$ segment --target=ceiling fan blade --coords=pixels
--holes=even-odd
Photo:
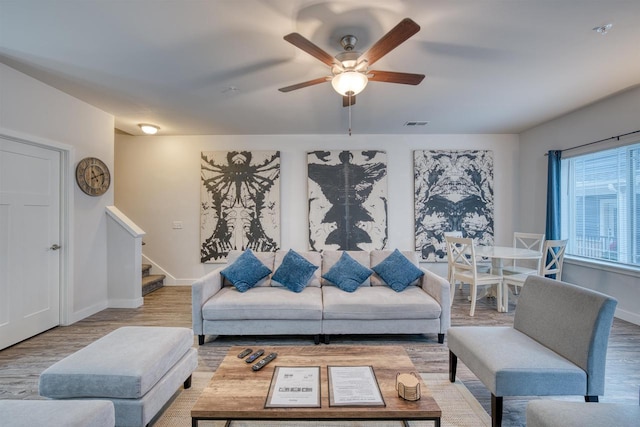
[[[366,60],[370,66],[392,50],[408,39],[420,30],[420,26],[409,18],[405,18],[372,46],[358,58],[358,62]]]
[[[342,105],[343,107],[347,107],[351,105],[355,105],[356,101],[356,96],[354,95],[350,96],[343,96],[343,100]]]
[[[374,70],[370,70],[367,75],[369,81],[375,81],[391,83],[395,83],[413,85],[418,85],[424,79],[425,75],[421,74],[416,74],[396,72]]]
[[[314,79],[309,81],[303,82],[293,85],[277,89],[280,91],[283,92],[288,92],[299,89],[311,86],[329,81],[331,79],[328,77],[322,77],[320,78]]]
[[[324,63],[329,66],[339,63],[335,58],[307,39],[298,33],[291,33],[283,37],[284,39],[300,49],[306,52]]]

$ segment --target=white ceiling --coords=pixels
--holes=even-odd
[[[223,134],[339,134],[348,131],[348,109],[341,107],[341,97],[326,83],[283,94],[276,89],[329,74],[327,66],[282,39],[285,34],[298,32],[332,55],[340,52],[339,38],[349,33],[358,36],[357,50],[364,51],[406,16],[420,24],[422,30],[376,63],[375,69],[425,74],[427,78],[418,86],[370,82],[351,111],[354,134],[464,133],[516,133],[640,83],[640,0],[601,0],[351,0],[347,1],[269,0],[0,0],[0,61],[114,115],[117,129],[139,136],[138,122],[158,123],[164,135]],[[604,37],[591,29],[612,22],[613,28]],[[430,121],[428,126],[411,128],[402,126],[406,121]]]

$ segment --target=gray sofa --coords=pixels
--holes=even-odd
[[[581,395],[589,402],[598,402],[598,396],[604,394],[605,367],[608,339],[617,302],[612,297],[574,285],[534,275],[526,280],[516,308],[513,327],[451,327],[448,332],[448,344],[450,352],[450,381],[455,382],[457,359],[461,360],[491,392],[492,426],[501,426],[503,396]]]
[[[343,251],[325,251],[321,252],[296,252],[318,267],[302,292],[297,293],[283,287],[270,279],[273,273],[246,292],[240,292],[223,278],[220,273],[227,266],[222,266],[200,278],[192,286],[192,316],[194,334],[198,335],[200,344],[204,343],[205,335],[313,335],[317,345],[322,335],[326,344],[331,334],[437,334],[439,343],[444,343],[444,336],[450,325],[450,286],[445,279],[429,271],[422,269],[424,275],[401,292],[394,291],[375,273],[353,292],[345,292],[321,277],[340,259]],[[366,267],[375,266],[389,255],[392,251],[348,251],[351,257]],[[286,251],[268,252],[255,252],[256,257],[274,273],[280,266]],[[416,252],[402,252],[415,266],[419,268]],[[229,265],[240,256],[240,251],[233,251],[228,258]]]

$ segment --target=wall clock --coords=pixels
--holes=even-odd
[[[76,167],[76,181],[83,192],[91,196],[99,196],[105,193],[109,188],[111,179],[109,170],[106,164],[98,158],[92,157],[88,157],[81,160]]]

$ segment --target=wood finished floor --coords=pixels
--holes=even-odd
[[[50,365],[83,347],[118,327],[129,325],[174,326],[191,327],[190,288],[168,286],[144,297],[145,305],[136,309],[107,309],[70,326],[58,327],[15,345],[0,352],[0,399],[38,399],[38,375]],[[616,319],[611,332],[607,356],[605,395],[599,401],[633,404],[637,406],[640,383],[640,326]],[[448,372],[448,348],[438,343],[435,335],[354,336],[331,336],[331,345],[403,345],[419,372]],[[245,345],[257,348],[261,345],[313,345],[312,337],[255,337],[207,337],[207,342],[199,348],[199,371],[214,371],[230,347],[234,345]],[[498,313],[494,308],[494,301],[483,299],[478,302],[475,318],[468,317],[469,303],[466,298],[467,293],[458,291],[452,309],[452,325],[512,325],[514,304],[508,313]],[[525,426],[525,407],[530,398],[505,398],[503,427]],[[459,363],[458,376],[488,412],[490,412],[490,393],[465,366]],[[560,399],[581,401],[580,397],[571,396]]]

